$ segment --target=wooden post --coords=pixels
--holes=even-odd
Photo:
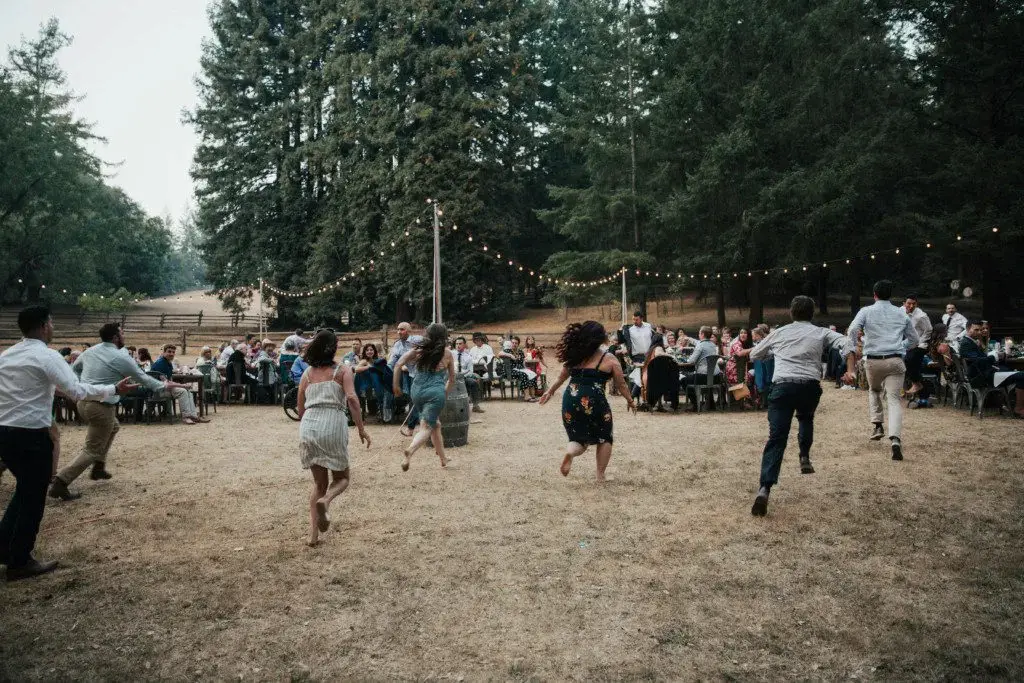
[[[384,350],[388,350],[388,325],[384,324],[381,329]]]
[[[164,328],[164,324],[166,315],[165,313],[162,313],[160,317],[159,327],[162,329]]]
[[[717,277],[716,295],[718,328],[726,326],[726,315],[725,300],[724,285],[722,279]]]
[[[752,273],[750,280],[750,307],[748,317],[748,328],[751,329],[763,321],[764,314],[762,284],[763,285],[762,274],[759,270]]]
[[[187,331],[182,329],[181,338],[181,351],[184,355],[187,351]]]
[[[197,328],[201,327],[203,315],[203,311],[201,309],[198,314],[197,324]]]

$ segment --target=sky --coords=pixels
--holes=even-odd
[[[94,131],[108,142],[95,145],[92,149],[102,160],[119,165],[107,170],[110,184],[119,186],[151,215],[180,217],[193,194],[189,170],[197,138],[192,128],[182,122],[182,111],[193,108],[197,100],[194,78],[198,74],[202,40],[210,35],[206,14],[207,0],[181,0],[158,2],[151,0],[0,0],[0,42],[5,62],[7,48],[20,42],[21,37],[34,37],[49,18],[57,17],[64,32],[73,36],[73,43],[58,55],[70,88],[84,98],[73,106],[78,116],[94,124]]]

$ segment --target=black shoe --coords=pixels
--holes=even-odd
[[[802,456],[799,461],[800,465],[800,470],[801,474],[813,474],[815,471],[810,461],[808,456]]]
[[[768,496],[760,493],[755,499],[751,509],[751,514],[754,516],[766,516],[768,504]]]
[[[62,480],[55,478],[51,485],[48,496],[59,499],[65,501],[75,500],[81,497],[81,493],[75,492],[71,492]]]
[[[881,440],[884,436],[884,429],[880,424],[876,424],[872,433],[870,437],[871,440],[876,441]]]
[[[6,571],[7,580],[10,582],[34,577],[54,571],[58,565],[58,561],[49,561],[43,562],[30,558],[28,563],[19,567],[8,567]]]
[[[105,468],[105,463],[97,461],[93,465],[90,477],[93,480],[108,480],[112,478],[112,476]]]
[[[892,460],[897,461],[903,461],[903,456],[901,446],[901,442],[894,440],[891,445],[892,451]]]

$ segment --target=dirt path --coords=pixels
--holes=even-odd
[[[1023,625],[1020,423],[939,409],[910,413],[905,431],[906,461],[894,464],[882,446],[866,440],[866,395],[827,388],[819,411],[814,476],[798,476],[795,456],[789,453],[766,520],[749,516],[766,428],[764,413],[627,416],[616,398],[616,446],[607,486],[593,484],[593,456],[581,456],[568,480],[557,474],[563,437],[557,407],[493,401],[471,430],[471,446],[451,451],[458,468],[442,472],[432,454],[421,453],[403,475],[395,429],[372,425],[373,450],[352,450],[353,485],[333,509],[335,525],[317,550],[304,547],[308,485],[296,452],[298,426],[273,407],[224,407],[206,426],[124,426],[110,454],[111,482],[76,481],[82,500],[49,505],[41,536],[39,556],[59,558],[67,568],[36,581],[0,585],[0,679],[436,680],[909,679],[1020,678]],[[84,428],[64,428],[65,460],[83,444]],[[6,505],[13,486],[8,475],[0,485],[0,504]]]

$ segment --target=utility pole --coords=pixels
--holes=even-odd
[[[264,281],[262,277],[259,280],[260,301],[259,316],[259,335],[261,340],[265,338],[264,317]]]
[[[433,212],[434,247],[433,260],[433,288],[432,323],[442,323],[442,303],[439,238],[440,222],[440,211],[438,207],[437,200],[432,200]]]

